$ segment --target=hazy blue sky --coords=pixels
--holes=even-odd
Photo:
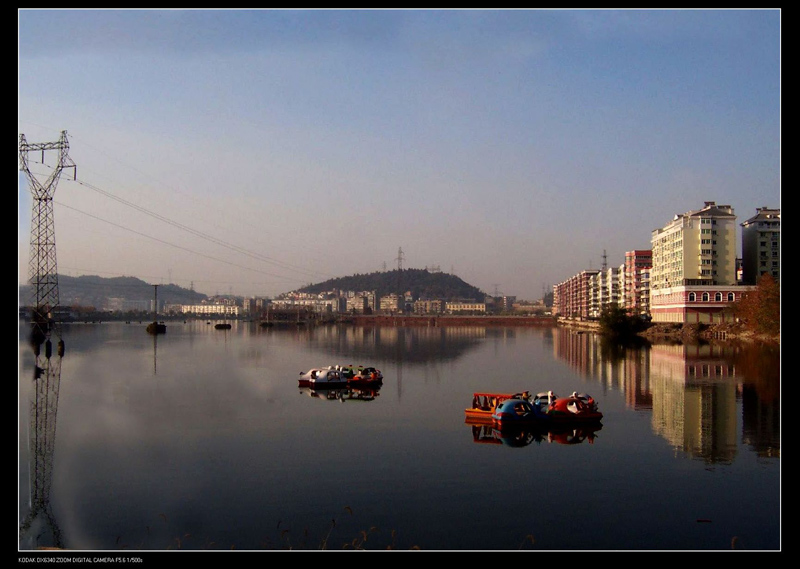
[[[780,207],[780,10],[657,11],[575,10],[228,11],[20,10],[19,19],[18,128],[30,142],[54,141],[67,130],[78,181],[63,177],[54,195],[59,272],[70,275],[135,276],[154,284],[172,282],[210,294],[272,295],[332,277],[396,268],[399,247],[404,251],[404,268],[437,267],[483,289],[530,299],[582,270],[601,267],[605,250],[609,266],[622,264],[626,250],[649,248],[651,231],[708,200],[731,205],[742,223],[760,206]],[[31,195],[20,175],[20,280],[27,279]]]

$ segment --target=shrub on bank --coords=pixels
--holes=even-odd
[[[605,335],[620,338],[631,338],[635,336],[646,329],[648,325],[640,316],[634,315],[629,315],[625,309],[613,304],[602,311],[599,321],[600,327],[600,332]]]

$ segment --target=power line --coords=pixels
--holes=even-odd
[[[242,247],[222,240],[209,234],[200,231],[124,199],[83,180],[74,177],[73,181],[82,186],[92,190],[155,219],[223,247],[263,262],[271,264],[283,269],[299,273],[307,277],[317,277],[332,278],[334,275],[317,271],[311,271],[249,250]],[[71,209],[115,226],[116,224],[72,207]],[[292,280],[288,277],[271,273],[263,273],[272,276]],[[127,230],[148,237],[152,237],[121,226],[117,226]],[[249,269],[226,261],[221,261],[231,265]],[[49,168],[42,159],[40,165]],[[168,245],[181,248],[173,244],[164,242]],[[49,143],[48,149],[56,143]],[[196,252],[189,251],[199,255],[206,256]],[[24,135],[21,135],[21,140],[24,140]],[[214,260],[221,260],[209,257]],[[51,177],[56,175],[51,173]]]
[[[58,205],[111,225],[116,227],[158,242],[211,260],[227,264],[235,267],[261,273],[273,277],[280,278],[291,281],[296,279],[289,277],[263,271],[207,255],[164,240],[123,226],[62,203],[58,203]]]
[[[168,218],[122,198],[89,183],[81,180],[75,180],[78,184],[134,209],[158,220],[196,236],[237,252],[258,260],[276,265],[284,269],[294,271],[309,276],[332,276],[322,273],[309,271],[248,250],[237,245],[226,242],[220,239]]]

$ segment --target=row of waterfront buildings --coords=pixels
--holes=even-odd
[[[243,301],[216,299],[196,305],[176,304],[166,304],[163,308],[164,313],[209,317],[233,318],[248,314],[263,317],[279,311],[301,311],[314,313],[318,315],[351,314],[468,314],[507,313],[519,308],[516,304],[516,297],[512,296],[488,297],[482,301],[470,299],[455,300],[414,298],[410,293],[400,294],[392,293],[380,296],[376,291],[346,291],[335,290],[321,293],[290,292],[273,299],[261,298],[250,298]],[[543,304],[539,304],[534,306],[543,309]]]
[[[742,294],[752,289],[763,274],[768,274],[780,282],[780,209],[758,208],[756,214],[741,224],[742,257],[737,257],[737,231],[736,218],[732,206],[706,202],[701,209],[675,215],[671,221],[651,234],[651,249],[626,251],[624,263],[618,266],[583,271],[553,287],[553,314],[562,318],[588,320],[599,318],[603,310],[612,305],[623,307],[631,314],[650,318],[655,322],[692,323],[720,323],[733,318],[729,306],[742,299]]]

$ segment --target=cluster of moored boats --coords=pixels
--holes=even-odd
[[[359,366],[355,368],[351,366],[332,365],[327,367],[315,368],[300,373],[299,386],[320,389],[333,389],[345,387],[376,387],[382,385],[383,377],[381,371],[373,367]]]
[[[574,392],[568,397],[559,397],[551,391],[543,392],[532,395],[529,391],[518,393],[474,393],[471,407],[465,410],[467,423],[491,423],[502,426],[541,424],[588,423],[599,422],[603,416],[599,411],[595,400],[587,394]]]
[[[568,425],[576,423],[586,424],[599,423],[604,416],[598,409],[597,403],[590,395],[575,392],[565,397],[559,397],[552,391],[541,392],[534,395],[527,391],[515,393],[502,393],[478,392],[473,394],[472,406],[465,410],[466,422],[476,424],[492,424],[498,427],[509,426],[544,425]],[[312,391],[362,388],[379,389],[383,382],[383,373],[374,367],[330,365],[300,372],[299,387],[312,389]]]

